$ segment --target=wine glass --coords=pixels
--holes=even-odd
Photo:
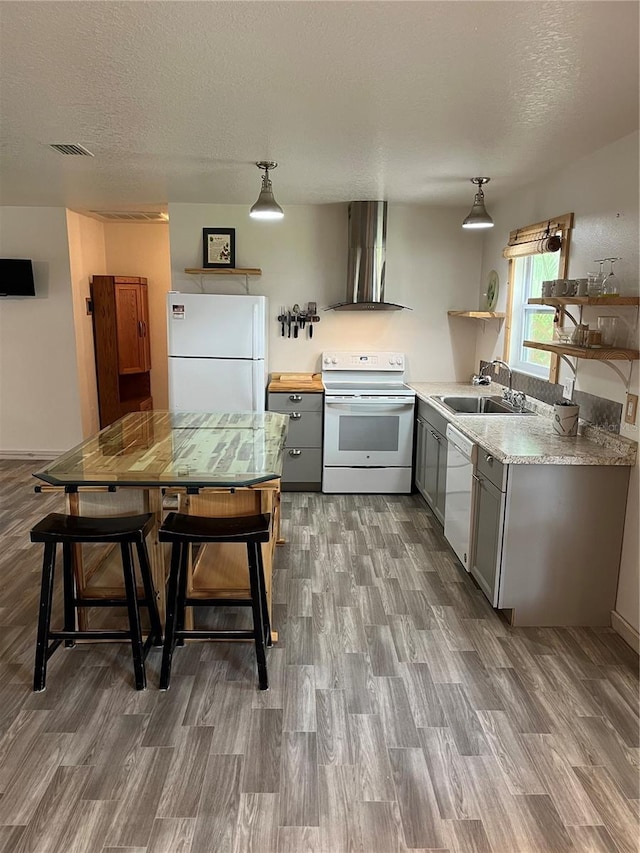
[[[614,272],[614,263],[621,258],[608,258],[604,259],[610,263],[610,272],[605,278],[603,284],[603,296],[611,296],[618,295],[620,291],[619,285],[619,281]]]

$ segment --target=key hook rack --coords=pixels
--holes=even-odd
[[[320,322],[321,317],[317,315],[317,302],[309,302],[306,309],[301,309],[299,304],[295,303],[292,308],[282,307],[277,319],[281,326],[281,336],[296,339],[300,336],[300,331],[304,336],[305,330],[309,339],[313,339],[314,328],[314,324]]]

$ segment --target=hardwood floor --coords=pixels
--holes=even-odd
[[[134,691],[128,646],[89,643],[54,653],[45,693],[30,692],[42,552],[28,541],[28,528],[47,512],[64,510],[59,495],[33,495],[35,463],[0,462],[0,578],[0,851],[6,853],[397,853],[435,851],[458,853],[545,853],[637,850],[639,785],[638,659],[621,639],[609,629],[511,629],[492,609],[456,561],[421,497],[283,495],[283,531],[288,543],[278,549],[274,587],[274,621],[281,637],[268,656],[271,690],[258,692],[253,647],[247,644],[193,643],[176,650],[170,691],[157,690],[160,654],[153,650],[148,660],[148,690]],[[226,611],[220,618],[233,628],[247,613]]]

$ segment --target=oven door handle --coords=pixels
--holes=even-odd
[[[411,398],[405,401],[401,400],[386,400],[375,401],[371,400],[363,401],[359,398],[353,398],[349,400],[334,400],[325,397],[325,402],[326,406],[334,408],[345,407],[351,408],[354,412],[365,411],[371,412],[388,411],[391,409],[410,408],[414,408],[414,400]]]

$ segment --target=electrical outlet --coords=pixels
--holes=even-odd
[[[563,384],[563,398],[570,400],[572,399],[574,390],[575,380],[573,377],[568,377]]]
[[[636,423],[638,403],[638,395],[627,393],[624,418],[625,423],[632,425]]]

